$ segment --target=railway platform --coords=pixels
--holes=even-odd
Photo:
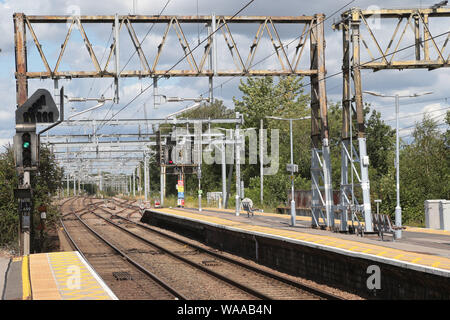
[[[2,263],[0,273],[4,280],[2,291],[2,300],[117,300],[117,298],[104,282],[79,253],[75,251],[69,252],[59,252],[32,254],[25,256],[12,258],[6,263]]]
[[[185,233],[222,249],[234,252],[287,272],[331,282],[347,290],[359,291],[366,286],[367,268],[371,265],[381,266],[384,286],[387,291],[385,297],[398,297],[403,289],[391,289],[401,287],[401,281],[406,283],[417,282],[417,288],[407,290],[418,291],[410,298],[428,298],[426,291],[432,287],[443,294],[438,297],[450,297],[450,232],[447,231],[408,227],[404,230],[402,239],[392,241],[390,237],[385,237],[384,241],[375,235],[362,237],[352,234],[333,233],[329,231],[311,228],[311,217],[297,216],[296,226],[290,226],[290,216],[286,215],[258,212],[252,217],[247,217],[245,210],[237,217],[234,210],[205,208],[200,212],[196,209],[182,208],[160,208],[146,211],[141,221],[158,226],[181,230],[186,229]],[[362,283],[358,286],[349,285],[355,279]]]

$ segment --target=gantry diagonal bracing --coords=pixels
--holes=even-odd
[[[28,16],[17,13],[14,18],[16,23],[16,33],[21,24],[26,26],[32,37],[41,58],[44,69],[40,71],[24,73],[27,78],[79,78],[102,77],[144,77],[167,76],[256,76],[270,75],[275,76],[294,74],[308,76],[318,72],[308,67],[302,69],[300,63],[310,32],[308,32],[318,18],[314,16],[287,16],[283,17],[245,16],[235,17],[225,16],[118,16],[117,20],[114,16]],[[140,69],[130,70],[111,71],[112,59],[119,43],[118,39],[112,43],[104,66],[99,65],[99,58],[95,53],[90,38],[83,25],[87,24],[110,24],[112,28],[126,29],[140,61]],[[50,63],[34,30],[35,24],[65,24],[62,28],[68,26],[65,39],[55,62]],[[77,70],[63,71],[59,69],[62,58],[67,55],[71,56],[71,52],[66,51],[71,35],[75,32],[79,32],[84,42],[92,61],[93,71]],[[194,55],[192,46],[187,39],[184,29],[190,24],[212,24],[212,19],[218,28],[213,37],[209,37],[202,48],[204,52],[199,56]],[[166,26],[160,42],[153,44],[156,54],[151,58],[145,51],[135,29],[136,24],[160,24]],[[175,34],[186,59],[188,68],[184,69],[174,68],[169,70],[160,64],[161,57],[170,49],[166,48],[168,36],[171,32]],[[224,69],[219,62],[214,71],[206,62],[213,47],[213,39],[219,40],[219,36],[225,42],[234,65],[235,69]],[[262,37],[268,37],[272,45],[272,52],[277,58],[279,64],[272,69],[261,69],[256,66],[255,56],[260,47]],[[254,24],[259,25],[251,43],[239,46],[231,29],[234,24]],[[290,24],[300,33],[295,45],[296,51],[289,57],[286,51],[286,45],[280,37],[279,26],[283,24]],[[172,66],[176,64],[179,58],[174,56],[174,60],[165,63]]]

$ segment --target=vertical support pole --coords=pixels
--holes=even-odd
[[[347,225],[348,217],[347,213],[349,204],[347,200],[349,188],[348,172],[349,168],[349,160],[344,149],[349,150],[350,142],[350,127],[352,123],[350,116],[351,101],[350,82],[350,71],[349,66],[350,46],[349,29],[346,24],[342,24],[343,40],[343,99],[342,103],[343,109],[342,117],[341,148],[341,173],[340,196],[341,213],[340,218],[340,231],[347,231]]]
[[[133,193],[133,197],[137,196],[136,195],[136,184],[135,169],[133,169],[132,176],[132,180],[133,186],[132,184]]]
[[[263,119],[261,119],[260,122],[260,143],[259,141],[260,146],[259,151],[260,149],[260,203],[262,207],[263,205],[264,191],[263,187],[264,185],[264,148],[263,123]]]
[[[421,59],[421,44],[420,33],[419,16],[416,15],[414,18],[414,22],[415,38],[415,56],[417,61],[420,61]]]
[[[161,169],[160,174],[160,205],[163,206],[164,206],[165,190],[165,184],[166,180],[165,178],[166,168],[165,166],[161,166],[160,169]]]
[[[240,215],[240,203],[241,187],[240,182],[241,178],[240,171],[240,134],[239,132],[240,128],[239,124],[236,124],[235,139],[236,169],[236,190],[235,203],[236,201],[235,208],[235,215],[238,216]],[[239,119],[240,115],[239,112],[236,112],[236,119]]]
[[[294,173],[293,166],[294,162],[293,155],[293,129],[292,131],[293,120],[291,119],[289,120],[290,132],[290,151],[291,165],[292,169],[290,179],[291,177],[291,226],[295,226],[296,224],[296,215],[295,200],[294,179]]]
[[[69,175],[67,172],[66,177],[67,193],[67,197],[70,197],[70,190],[69,179]]]
[[[194,147],[196,151],[196,157],[195,162],[197,163],[198,167],[197,178],[198,176],[198,210],[202,212],[202,196],[201,183],[202,173],[201,169],[202,165],[202,124],[201,122],[197,122],[195,123],[194,124]],[[187,132],[189,132],[189,129],[187,129]],[[210,130],[207,131],[210,132]]]
[[[212,40],[212,46],[213,44],[212,51],[212,56],[213,58],[212,63],[214,76],[217,76],[217,52],[216,32],[217,31],[216,22],[216,16],[213,12],[212,17],[212,33],[213,31]]]
[[[429,44],[430,36],[428,24],[428,14],[424,14],[423,21],[423,26],[424,40],[423,44],[424,52],[424,58],[427,62],[428,61],[430,60],[429,49]]]
[[[368,159],[366,149],[365,126],[364,120],[361,76],[360,63],[360,20],[359,11],[355,10],[352,13],[352,32],[353,54],[353,75],[355,90],[356,113],[357,119],[358,139],[360,158],[361,180],[361,185],[363,196],[363,202],[365,226],[365,232],[373,232],[370,196],[370,188],[368,168]]]
[[[29,215],[30,213],[30,224],[29,229],[25,230],[22,231],[22,239],[23,248],[21,248],[21,254],[24,255],[29,255],[31,252],[31,231],[33,227],[32,220],[33,210],[31,209]],[[29,171],[25,171],[23,177],[23,185],[31,187],[30,181],[31,182],[30,176],[30,172]],[[31,205],[31,208],[33,208],[33,205]]]
[[[322,142],[322,168],[325,199],[325,208],[328,228],[334,228],[334,214],[333,195],[331,179],[331,162],[330,157],[329,134],[327,111],[327,103],[325,77],[326,72],[325,65],[325,49],[324,26],[324,14],[316,14],[311,31],[310,42],[311,40],[311,70],[317,70],[317,74],[311,76],[311,103],[313,128],[312,132],[313,142],[313,148],[318,148],[320,135]],[[318,173],[315,168],[314,176],[318,178]],[[312,194],[317,198],[319,191]]]
[[[76,181],[76,175],[74,172],[73,178],[73,182],[74,196],[77,196],[77,192]]]
[[[143,196],[142,195],[142,176],[141,169],[141,165],[139,162],[138,171],[138,180],[139,182],[138,187],[139,197]]]
[[[16,65],[16,102],[18,107],[25,103],[28,97],[28,83],[26,75],[27,69],[27,57],[26,38],[25,17],[23,13],[17,13],[13,15],[14,23],[14,33]],[[34,226],[30,225],[30,229],[25,230],[19,224],[19,239],[20,255],[28,255],[30,252],[30,230]],[[30,172],[24,172],[23,179],[23,185],[30,185]]]
[[[198,178],[198,211],[201,212],[202,210],[202,202],[201,185],[201,166],[199,163],[198,170],[198,174],[197,172]]]
[[[115,84],[115,92],[114,101],[115,103],[119,103],[119,89],[120,67],[120,45],[119,36],[120,32],[119,27],[120,29],[118,14],[115,14],[114,31],[114,37],[115,45],[114,49],[115,63],[115,76],[114,80]]]
[[[399,144],[399,95],[395,95],[396,113],[396,162],[395,160],[396,168],[396,193],[397,201],[395,209],[395,223],[396,227],[401,227],[402,223],[402,211],[400,203],[400,179]],[[401,239],[402,235],[401,229],[395,231],[395,239]]]
[[[214,57],[213,59],[214,51],[215,34],[214,36],[213,32],[215,29],[215,17],[213,14],[212,17],[211,24],[208,25],[207,29],[209,37],[210,50],[209,55],[209,68],[214,74]],[[213,104],[213,97],[214,99],[213,92],[213,75],[209,75],[209,102]]]
[[[144,157],[144,197],[145,201],[148,201],[149,188],[148,183],[149,176],[148,171],[148,157],[146,154]]]
[[[222,172],[222,196],[223,208],[227,207],[226,206],[227,192],[227,183],[226,178],[227,180],[226,173],[226,138],[224,137],[225,139],[222,140],[221,160]]]
[[[27,57],[26,38],[25,17],[23,13],[17,13],[12,17],[14,18],[15,46],[16,68],[16,97],[17,107],[25,103],[28,98],[28,83],[26,75],[27,69]]]

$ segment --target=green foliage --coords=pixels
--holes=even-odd
[[[18,236],[18,227],[19,221],[17,200],[14,197],[14,189],[18,187],[19,183],[18,177],[15,169],[13,148],[8,145],[3,153],[0,154],[0,246],[7,245],[15,246]],[[57,166],[53,154],[45,147],[41,145],[40,154],[40,165],[38,171],[31,175],[31,182],[33,189],[33,203],[35,209],[33,215],[34,225],[37,226],[40,219],[40,216],[36,209],[42,205],[47,206],[47,226],[55,222],[58,216],[57,208],[52,205],[52,198],[56,193],[61,184],[63,173],[61,169]],[[39,231],[33,230],[32,236]]]
[[[445,143],[445,135],[438,130],[437,122],[425,115],[421,123],[417,124],[414,130],[413,135],[414,141],[409,145],[405,146],[401,153],[400,166],[401,181],[403,181],[403,186],[401,186],[401,196],[402,206],[408,214],[405,218],[416,221],[423,216],[424,205],[424,201],[428,199],[450,199],[450,162],[448,148]]]
[[[373,110],[371,115],[366,123],[367,144],[369,147],[367,151],[370,161],[370,165],[373,174],[371,178],[376,179],[387,173],[389,168],[392,164],[391,159],[395,150],[395,131],[381,120],[381,114],[375,110]]]
[[[245,121],[243,128],[260,128],[260,120],[263,120],[263,127],[268,130],[268,140],[267,145],[270,149],[271,141],[271,130],[279,129],[279,169],[276,175],[264,176],[264,202],[275,207],[286,200],[286,195],[290,187],[290,178],[286,170],[286,164],[290,162],[290,136],[289,121],[269,119],[265,116],[275,116],[285,118],[297,118],[309,115],[309,95],[305,94],[302,85],[302,78],[296,77],[281,77],[276,83],[272,77],[265,77],[261,78],[249,78],[241,82],[239,88],[244,93],[241,100],[234,98],[235,110],[243,114]],[[293,121],[293,145],[294,163],[299,165],[298,181],[310,178],[309,164],[310,160],[310,120]],[[253,199],[255,204],[260,200],[259,165],[251,165],[247,156],[246,164],[242,165],[241,171],[246,189],[246,195]],[[296,186],[303,183],[295,181]],[[248,142],[246,146],[248,152]]]
[[[17,203],[14,198],[13,190],[18,186],[18,179],[15,171],[13,150],[10,146],[6,146],[4,152],[0,154],[0,245],[8,245],[13,243],[17,239],[18,233],[18,223],[19,221],[17,211]]]
[[[185,112],[181,114],[178,118],[183,119],[202,119],[229,118],[233,118],[234,114],[232,110],[227,108],[223,103],[224,102],[220,100],[216,100],[212,103],[204,104],[199,107]]]

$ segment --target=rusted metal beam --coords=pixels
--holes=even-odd
[[[30,22],[25,17],[25,21],[32,36],[36,46],[38,50],[45,67],[48,72],[51,72],[51,70],[47,60],[44,53],[42,49],[42,47],[37,38],[33,28],[32,27]]]
[[[179,23],[211,23],[212,16],[170,16],[172,15],[158,16],[130,15],[119,15],[119,20],[127,19],[134,23],[168,23],[175,17],[176,17]],[[64,23],[74,18],[71,16],[29,15],[28,18],[31,23]],[[217,16],[218,19],[225,19],[229,23],[263,23],[269,17],[265,16]],[[270,17],[274,23],[292,24],[298,23],[311,22],[314,18],[314,16],[273,16],[275,17]],[[102,15],[88,16],[84,15],[79,17],[81,23],[114,23],[115,15]]]
[[[376,71],[383,69],[433,69],[445,67],[450,67],[450,61],[444,62],[444,63],[438,60],[431,60],[427,61],[421,60],[420,61],[414,60],[409,60],[407,61],[396,61],[386,64],[382,62],[374,62],[362,63],[360,66],[361,69],[372,69]]]
[[[16,68],[16,97],[17,107],[25,103],[28,97],[27,65],[27,57],[26,38],[25,19],[25,15],[21,13],[13,15],[14,23],[15,46]]]
[[[141,46],[141,42],[139,40],[131,23],[129,20],[126,20],[126,26],[128,30],[131,39],[140,59],[142,67],[147,71],[149,72],[150,68],[147,60]]]
[[[101,69],[98,61],[94,51],[90,42],[87,35],[86,34],[82,24],[80,20],[78,18],[76,21],[82,37],[84,41],[86,47],[88,51],[96,70],[101,73]]]
[[[411,8],[407,8],[405,9],[390,9],[368,10],[360,10],[360,14],[366,18],[375,15],[381,18],[392,18],[409,17],[412,13],[418,12],[423,15],[424,13],[430,17],[450,17],[450,8],[443,8],[435,9],[427,8],[423,9]],[[348,10],[341,15],[346,18],[351,16],[353,10]]]
[[[113,41],[105,67],[102,69],[98,62],[91,44],[83,27],[83,23],[106,23],[126,25],[131,40],[138,55],[142,65],[138,70],[121,70],[120,77],[175,77],[222,76],[226,77],[241,76],[282,76],[291,75],[308,76],[317,74],[317,70],[304,68],[299,70],[298,65],[304,49],[306,41],[309,35],[312,17],[303,16],[291,17],[242,16],[238,17],[223,16],[218,18],[218,30],[221,29],[231,55],[236,66],[236,70],[205,70],[206,59],[211,49],[211,39],[207,42],[202,58],[197,62],[187,41],[182,27],[183,23],[193,23],[202,22],[211,23],[211,16],[131,16],[117,16],[118,22],[114,21],[115,16],[26,16],[28,24],[40,53],[46,70],[25,73],[29,79],[43,79],[76,78],[117,77],[117,73],[108,70],[108,66],[115,48],[115,41]],[[49,65],[40,47],[39,41],[32,30],[32,23],[58,23],[67,22],[69,26],[66,36],[53,70],[49,71]],[[70,36],[77,25],[96,71],[78,70],[57,71],[61,62],[66,50]],[[158,47],[157,53],[151,65],[131,24],[144,22],[168,24]],[[181,68],[175,68],[182,59],[176,62],[174,66],[166,70],[157,70],[159,61],[164,50],[169,31],[173,28],[184,53],[184,57],[189,66]],[[235,22],[240,23],[258,23],[259,27],[250,49],[249,55],[244,63],[228,25]],[[290,60],[278,33],[276,25],[280,23],[292,23],[305,25],[294,57]],[[272,43],[274,50],[280,65],[273,70],[254,68],[254,59],[265,30]]]
[[[354,20],[354,16],[358,14],[358,20],[363,22],[362,26],[367,30],[373,43],[377,48],[380,54],[378,57],[373,56],[369,49],[368,45],[362,36],[362,31],[358,26],[359,39],[366,48],[370,56],[370,60],[366,61],[361,61],[359,65],[360,69],[371,69],[375,71],[383,69],[417,69],[421,68],[434,69],[444,67],[449,67],[449,63],[448,58],[444,56],[446,47],[450,34],[446,34],[432,35],[429,29],[430,18],[449,17],[450,9],[446,8],[436,9],[388,9],[364,11],[357,8],[354,8],[342,14],[342,19],[339,23],[334,25],[334,27],[338,26],[341,31],[345,25],[347,28]],[[387,48],[383,51],[378,40],[375,36],[366,20],[370,15],[376,15],[382,22],[389,19],[399,19],[393,34],[387,45]],[[414,47],[415,51],[415,60],[403,60],[397,57],[399,52],[408,47]],[[438,37],[447,36],[442,47],[438,47],[436,38]],[[430,45],[434,48],[435,57],[430,58]],[[406,18],[406,23],[402,28],[401,36],[398,36],[402,23]],[[406,35],[410,28],[412,31],[412,37]],[[401,47],[402,42],[409,41],[404,47]],[[421,34],[421,28],[423,31],[423,40]],[[410,41],[411,38],[415,41]]]
[[[203,71],[199,72],[187,70],[173,70],[167,71],[161,70],[157,70],[153,72],[137,71],[124,71],[119,75],[123,78],[132,77],[144,77],[165,76],[169,77],[173,76],[180,77],[218,76],[220,77],[247,76],[286,76],[290,75],[309,76],[317,74],[317,70],[296,70],[293,72],[286,70],[287,71],[277,70],[252,70],[245,72],[239,70],[219,71],[215,74],[211,71]],[[114,72],[79,71],[78,71],[63,71],[54,73],[44,72],[26,72],[25,74],[28,79],[45,79],[54,77],[55,78],[92,78],[96,77],[111,78],[115,76]]]

